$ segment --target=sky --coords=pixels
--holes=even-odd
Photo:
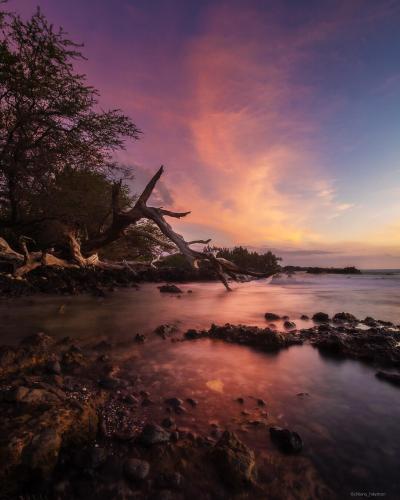
[[[61,25],[74,41],[84,43],[83,52],[88,59],[77,67],[101,93],[102,108],[122,108],[143,132],[140,141],[129,143],[116,159],[134,172],[138,190],[162,163],[166,167],[155,201],[167,208],[192,212],[185,220],[171,222],[187,239],[210,238],[215,245],[242,245],[259,250],[272,249],[282,256],[285,264],[338,266],[355,265],[362,268],[400,268],[400,0],[84,0],[11,0],[8,7],[25,17],[33,13],[38,4],[54,26]]]

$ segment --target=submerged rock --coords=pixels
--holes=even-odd
[[[287,320],[284,323],[284,325],[285,329],[290,330],[295,329],[296,327],[296,326],[295,322]]]
[[[256,465],[254,452],[243,443],[239,439],[234,433],[225,431],[211,452],[211,456],[219,473],[222,480],[229,486],[235,489],[240,489],[252,483],[255,479]]]
[[[308,316],[304,314],[302,314],[300,318],[300,319],[304,321],[308,321],[309,320],[309,316]]]
[[[287,453],[296,453],[301,451],[303,447],[303,443],[301,438],[299,434],[288,429],[284,429],[279,427],[271,427],[269,430],[272,441],[283,451]]]

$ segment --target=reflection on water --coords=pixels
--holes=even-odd
[[[148,341],[143,345],[122,353],[128,371],[146,387],[151,387],[151,397],[156,402],[151,411],[159,412],[159,417],[165,416],[163,401],[166,397],[195,398],[200,403],[176,418],[179,424],[203,431],[217,421],[221,426],[235,429],[248,444],[257,450],[259,457],[266,453],[278,453],[272,446],[264,422],[277,422],[299,432],[305,440],[304,454],[312,459],[321,474],[341,494],[348,495],[350,491],[367,491],[400,494],[397,466],[400,447],[398,427],[400,419],[400,390],[376,379],[372,369],[354,361],[333,361],[322,357],[310,346],[297,346],[273,355],[255,352],[249,348],[205,340],[193,342],[173,343],[161,340],[152,330],[162,323],[174,324],[182,332],[189,328],[208,328],[212,322],[221,324],[226,322],[265,325],[265,311],[286,314],[300,326],[310,324],[299,320],[301,314],[311,315],[318,310],[332,314],[344,310],[361,317],[370,316],[399,323],[400,287],[399,276],[321,276],[299,275],[293,278],[274,279],[270,285],[260,281],[238,285],[233,293],[227,293],[219,283],[186,284],[181,287],[184,291],[193,290],[191,294],[184,293],[181,297],[160,294],[155,284],[145,284],[138,290],[122,290],[102,300],[89,297],[42,297],[0,302],[1,343],[14,343],[25,335],[41,330],[57,336],[67,335],[91,341],[100,338],[106,338],[121,346],[137,333],[148,333]],[[257,397],[266,400],[267,407],[257,406]],[[244,404],[237,403],[239,397],[244,398]],[[301,398],[298,393],[310,393]]]
[[[245,347],[232,345],[217,341],[201,340],[193,342],[174,343],[164,342],[142,351],[142,355],[132,363],[132,374],[141,373],[144,386],[151,387],[150,391],[159,411],[159,417],[165,416],[163,402],[165,397],[194,398],[200,402],[196,408],[176,417],[177,424],[202,431],[217,423],[238,432],[244,440],[262,456],[263,452],[276,453],[269,439],[267,428],[261,422],[274,423],[299,431],[305,442],[304,453],[311,458],[326,481],[338,492],[348,495],[350,491],[365,491],[400,492],[400,484],[397,471],[400,446],[398,427],[400,416],[400,390],[376,379],[372,369],[354,361],[335,361],[323,358],[311,346],[296,346],[276,354],[260,353]],[[257,406],[258,397],[266,401],[266,407]],[[244,405],[238,403],[237,398],[244,398]],[[256,427],[248,422],[261,423]],[[302,397],[298,393],[309,393]]]

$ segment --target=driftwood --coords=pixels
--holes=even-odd
[[[104,246],[120,238],[128,228],[134,227],[140,220],[145,219],[153,221],[164,235],[177,247],[177,252],[183,255],[193,268],[199,268],[199,262],[207,262],[212,268],[227,290],[231,290],[226,277],[236,278],[237,274],[243,274],[256,277],[268,277],[274,273],[260,273],[242,269],[233,263],[225,259],[217,257],[211,253],[194,250],[191,245],[202,243],[207,245],[211,240],[196,240],[187,242],[180,234],[176,233],[167,221],[165,217],[178,218],[186,217],[190,212],[175,212],[146,205],[163,171],[162,165],[149,182],[131,209],[124,211],[119,208],[119,196],[122,185],[120,181],[113,184],[112,197],[112,219],[108,228],[91,239],[81,242],[73,229],[66,227],[64,233],[65,245],[68,250],[69,259],[59,258],[51,250],[29,253],[26,238],[20,238],[22,253],[15,252],[4,239],[0,237],[0,261],[14,264],[14,276],[20,277],[41,266],[75,267],[95,266],[106,269],[122,269],[127,268],[131,270],[135,267],[133,262],[112,263],[101,261],[96,253]],[[161,247],[165,243],[139,227],[135,231],[138,235],[149,239]],[[154,265],[154,262],[162,259],[161,254],[148,265]]]

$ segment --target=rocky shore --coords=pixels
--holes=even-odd
[[[144,282],[176,282],[207,281],[216,280],[215,274],[211,271],[204,267],[198,270],[163,267],[164,268],[146,268],[135,270],[126,269],[120,270],[103,269],[88,266],[84,268],[66,268],[44,267],[33,270],[23,278],[16,278],[6,273],[0,273],[0,297],[8,298],[38,294],[73,295],[87,293],[97,296],[102,296],[119,288],[135,287]]]
[[[193,397],[183,401],[179,394],[164,401],[165,415],[161,419],[152,413],[152,395],[139,379],[128,375],[123,362],[114,359],[112,346],[105,341],[92,345],[80,345],[69,338],[56,339],[43,333],[38,333],[24,339],[17,347],[0,347],[0,498],[19,498],[25,495],[40,495],[44,498],[72,499],[87,498],[153,498],[168,499],[199,498],[199,492],[204,492],[203,498],[287,498],[296,493],[295,498],[334,498],[333,494],[317,477],[312,465],[302,454],[303,439],[297,432],[277,426],[272,413],[263,410],[267,402],[259,399],[255,402],[263,416],[257,423],[267,446],[282,454],[268,463],[268,481],[255,454],[234,432],[215,426],[210,433],[201,434],[179,425],[179,414],[196,409],[198,403]],[[295,323],[287,319],[292,324],[280,332],[270,324],[265,328],[236,325],[213,326],[208,330],[188,330],[182,337],[166,325],[160,325],[156,332],[165,340],[188,342],[206,338],[249,346],[265,352],[278,351],[300,343],[310,343],[324,355],[354,358],[378,367],[377,376],[390,383],[399,385],[400,355],[399,351],[400,327],[368,317],[361,321],[347,313],[340,313],[331,318],[323,313],[316,313],[309,328],[297,329]],[[136,335],[132,340],[131,348],[141,349],[144,336]],[[277,314],[268,312],[265,320],[283,321]]]

